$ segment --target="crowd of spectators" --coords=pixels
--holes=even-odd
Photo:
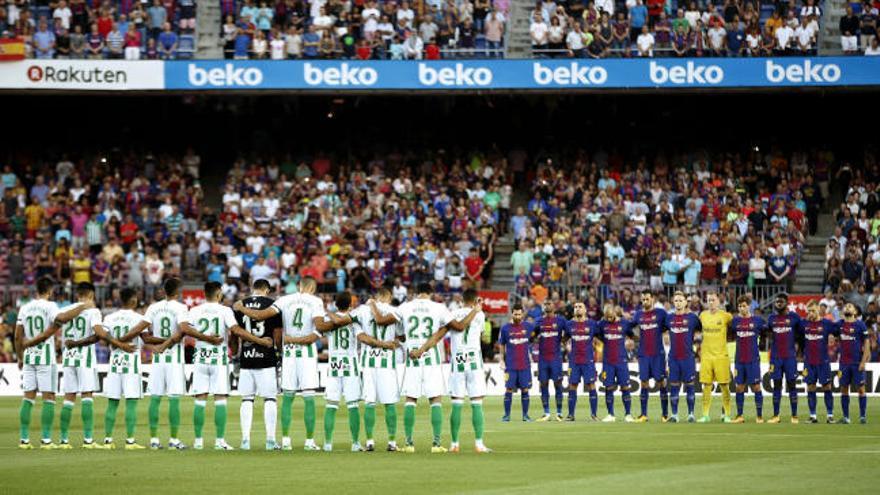
[[[27,58],[50,59],[170,59],[192,55],[194,44],[192,35],[196,26],[196,0],[56,0],[45,1],[23,0],[8,0],[0,5],[0,31],[4,38],[17,38],[23,40]]]
[[[434,0],[430,1],[410,0],[312,0],[240,1],[228,0],[221,2],[225,22],[221,28],[226,58],[309,59],[328,58],[363,59],[431,59],[461,57],[502,57],[503,43],[510,0]]]

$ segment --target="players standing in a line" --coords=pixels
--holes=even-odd
[[[674,313],[667,316],[666,324],[670,337],[670,345],[668,362],[671,402],[671,411],[670,422],[678,423],[679,392],[683,383],[685,387],[687,408],[688,412],[687,421],[691,423],[695,422],[694,410],[695,402],[695,356],[693,350],[694,334],[702,328],[698,317],[688,309],[688,304],[685,294],[680,291],[676,291],[673,296]]]
[[[326,402],[324,420],[325,438],[324,451],[332,451],[336,414],[340,400],[344,396],[348,411],[349,424],[352,442],[351,452],[359,452],[363,450],[359,442],[360,422],[359,404],[362,397],[359,344],[392,351],[398,346],[398,340],[383,341],[376,339],[364,332],[361,326],[352,318],[352,322],[328,331],[329,375],[326,380],[325,393]],[[350,317],[349,310],[351,306],[352,298],[348,290],[338,294],[335,300],[337,311],[341,313],[336,315],[340,320],[346,317]]]
[[[362,395],[365,402],[364,421],[366,437],[365,451],[371,452],[375,450],[375,441],[373,437],[376,419],[376,403],[383,404],[388,437],[387,450],[393,452],[398,450],[396,441],[397,421],[397,402],[399,402],[399,385],[397,379],[397,361],[394,350],[363,346],[361,353],[362,379]],[[392,313],[393,309],[390,305],[392,294],[388,288],[380,288],[376,294],[376,300],[370,300],[360,306],[352,312],[352,319],[361,327],[361,331],[380,341],[387,341],[403,337],[403,327],[398,323],[383,325],[378,324],[376,318],[382,318]],[[389,320],[395,322],[393,315]]]
[[[276,371],[277,362],[276,349],[281,347],[283,330],[280,315],[261,321],[255,321],[240,312],[234,312],[239,326],[249,333],[259,338],[269,338],[273,340],[273,346],[264,346],[245,340],[240,344],[240,369],[238,389],[241,396],[240,419],[242,436],[241,443],[241,450],[249,450],[254,409],[255,396],[260,396],[263,401],[263,414],[266,433],[265,450],[273,450],[281,447],[276,444],[277,403],[276,398],[278,390]],[[271,289],[270,284],[264,278],[253,282],[251,295],[241,301],[246,308],[263,309],[270,307],[275,301],[268,296]]]
[[[317,289],[316,280],[311,277],[304,277],[299,283],[299,292],[281,297],[270,307],[258,310],[244,307],[240,300],[234,304],[234,309],[256,321],[262,321],[281,313],[284,332],[283,343],[281,387],[283,394],[281,414],[282,438],[282,450],[292,450],[290,428],[294,395],[298,393],[303,397],[305,436],[304,449],[308,451],[320,450],[314,440],[316,413],[314,396],[319,383],[316,342],[320,336],[317,330],[328,330],[340,325],[325,322],[324,318],[326,314],[322,300],[314,295]]]
[[[853,303],[847,303],[844,307],[844,318],[837,325],[836,334],[840,340],[839,371],[840,398],[843,415],[842,421],[845,425],[850,423],[849,411],[850,397],[850,392],[858,391],[859,399],[860,422],[864,425],[867,421],[866,415],[867,401],[865,383],[865,366],[870,354],[870,342],[867,328],[864,322],[859,318],[860,314],[859,310]]]
[[[633,324],[631,320],[622,319],[620,308],[608,303],[603,310],[604,317],[598,324],[596,336],[604,342],[603,357],[603,369],[602,373],[603,383],[606,389],[605,396],[607,415],[602,422],[615,422],[614,409],[614,392],[620,387],[622,394],[622,400],[625,411],[625,422],[635,422],[631,414],[631,387],[629,381],[629,372],[625,344],[625,338],[633,336]]]
[[[88,302],[76,305],[62,312],[56,303],[50,300],[55,282],[45,277],[38,280],[36,286],[36,298],[22,306],[18,313],[15,331],[15,348],[17,352],[17,360],[22,371],[22,385],[24,396],[20,412],[20,449],[32,449],[29,439],[29,431],[31,415],[37,392],[42,393],[41,429],[42,437],[41,448],[48,449],[57,448],[51,438],[54,415],[57,374],[54,336],[60,327],[94,305]]]
[[[697,422],[706,423],[711,421],[709,414],[711,409],[713,386],[717,381],[722,393],[722,422],[729,422],[730,406],[730,360],[727,348],[729,326],[733,315],[721,309],[719,295],[713,292],[707,295],[708,310],[704,311],[700,314],[702,341],[700,348],[700,380],[703,389],[702,408],[702,416]]]
[[[763,423],[763,397],[761,387],[762,376],[760,366],[759,347],[760,341],[766,329],[766,323],[759,317],[750,314],[750,296],[744,295],[739,297],[737,304],[738,314],[732,320],[731,325],[736,341],[735,372],[737,414],[732,423],[745,423],[743,413],[746,384],[753,390],[756,410],[756,423]]]
[[[770,370],[773,387],[773,416],[767,423],[779,423],[780,406],[782,394],[782,379],[784,375],[789,396],[791,412],[791,423],[796,424],[800,421],[797,414],[798,400],[798,394],[796,386],[797,370],[796,330],[800,324],[801,319],[798,314],[788,309],[788,295],[779,293],[774,300],[774,314],[769,317],[767,323],[768,329],[771,333],[770,350]]]
[[[101,311],[94,307],[94,286],[89,283],[79,283],[76,288],[77,304],[92,306],[68,322],[61,330],[63,352],[62,356],[63,362],[61,387],[64,394],[64,401],[60,416],[60,442],[58,447],[62,449],[71,449],[69,441],[69,429],[77,394],[82,396],[83,447],[88,449],[95,446],[93,439],[94,423],[94,409],[93,394],[97,389],[98,383],[96,366],[97,362],[95,343],[100,339],[108,340],[109,336],[100,325],[102,318]],[[120,344],[118,340],[113,339],[114,344]]]
[[[504,415],[501,421],[509,423],[512,403],[512,396],[515,390],[520,390],[521,396],[522,420],[530,423],[529,410],[530,396],[529,392],[532,385],[532,377],[529,339],[533,332],[534,327],[531,323],[524,321],[525,313],[521,304],[517,303],[513,307],[511,313],[511,322],[502,326],[496,346],[501,355],[500,364],[505,375]]]
[[[807,305],[807,318],[800,321],[799,332],[803,341],[804,371],[805,375],[804,380],[807,385],[808,404],[811,423],[818,423],[816,412],[817,406],[817,385],[822,388],[826,410],[826,422],[830,424],[835,423],[833,412],[833,397],[831,389],[832,376],[828,354],[828,337],[835,332],[835,323],[821,317],[819,304],[815,301],[810,301]]]
[[[588,391],[592,422],[597,420],[598,397],[595,386],[596,374],[594,359],[594,339],[597,329],[596,323],[588,318],[585,304],[579,301],[574,304],[574,316],[572,320],[568,321],[565,330],[565,338],[570,342],[569,359],[569,385],[568,414],[566,421],[575,421],[575,416],[579,385],[583,380],[584,388]]]
[[[566,320],[560,316],[556,315],[553,303],[548,300],[542,306],[543,313],[541,317],[536,320],[534,330],[538,343],[538,375],[540,387],[542,405],[544,413],[542,417],[536,420],[540,422],[551,420],[549,400],[549,381],[553,380],[556,404],[556,415],[551,418],[562,422],[562,402],[563,398],[562,377],[562,358],[561,345],[562,337],[566,324]]]
[[[639,422],[648,422],[649,380],[653,379],[659,392],[661,402],[662,422],[666,422],[668,417],[668,397],[666,379],[667,364],[662,335],[665,325],[667,315],[665,310],[655,306],[655,299],[650,290],[643,290],[641,297],[642,308],[634,314],[633,323],[639,327],[638,338],[638,357],[640,381],[640,401],[641,413],[637,420]]]

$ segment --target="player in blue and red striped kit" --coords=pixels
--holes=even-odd
[[[597,330],[597,323],[587,318],[586,304],[577,301],[574,305],[574,318],[568,322],[565,331],[565,338],[570,342],[569,361],[569,388],[568,415],[565,421],[575,421],[575,414],[579,384],[583,381],[584,387],[588,392],[591,412],[591,420],[598,421],[597,414],[598,399],[595,387],[596,373],[594,358],[594,340]]]
[[[534,331],[538,344],[538,376],[540,384],[541,399],[544,413],[537,421],[548,421],[552,419],[562,422],[562,402],[563,398],[562,377],[562,351],[561,346],[563,333],[567,323],[563,317],[556,315],[553,303],[548,300],[542,305],[543,315],[536,320]],[[556,414],[554,419],[550,414],[549,395],[549,383],[553,380],[556,404]]]
[[[695,402],[695,383],[696,375],[695,356],[693,348],[694,332],[701,330],[701,324],[698,316],[689,310],[685,294],[678,290],[673,296],[674,313],[667,315],[665,327],[669,333],[670,348],[668,357],[669,377],[672,414],[668,421],[678,423],[679,392],[683,383],[685,385],[688,414],[687,420],[691,423],[695,422],[694,410]]]
[[[757,418],[756,423],[763,423],[762,409],[763,405],[763,396],[761,388],[761,375],[759,351],[759,340],[766,329],[766,324],[763,319],[750,313],[750,296],[744,295],[737,300],[738,315],[733,318],[731,325],[736,340],[735,372],[737,416],[733,419],[732,423],[744,423],[743,411],[746,385],[750,386],[754,394]]]
[[[816,415],[817,401],[817,384],[822,387],[827,416],[826,422],[830,424],[835,423],[833,415],[833,397],[831,389],[832,376],[828,354],[828,337],[836,331],[836,325],[827,319],[821,318],[819,304],[815,301],[810,301],[807,305],[807,318],[801,321],[798,329],[799,339],[803,341],[804,380],[807,385],[808,404],[810,412],[810,423],[819,423]]]
[[[788,309],[788,295],[780,294],[775,297],[774,304],[774,314],[769,317],[767,323],[771,335],[770,350],[771,378],[773,385],[773,416],[767,423],[779,423],[780,406],[782,394],[782,379],[784,375],[789,396],[791,411],[791,422],[796,425],[799,421],[797,413],[798,395],[796,387],[797,371],[796,329],[799,327],[801,320],[798,314]]]
[[[666,383],[666,374],[667,368],[665,351],[663,345],[662,334],[665,328],[667,313],[662,309],[655,307],[655,300],[651,290],[644,290],[641,296],[642,309],[636,311],[632,322],[639,327],[638,338],[638,357],[640,381],[641,382],[640,395],[641,414],[638,418],[638,422],[648,422],[649,380],[653,379],[660,392],[662,416],[662,421],[666,423],[668,415],[668,397]]]
[[[622,309],[610,304],[605,306],[603,313],[604,317],[598,324],[596,336],[604,342],[603,357],[603,369],[602,373],[603,383],[606,389],[605,397],[608,414],[602,421],[607,423],[616,421],[614,414],[614,393],[619,386],[622,392],[622,400],[625,410],[625,422],[635,422],[631,414],[631,400],[629,378],[629,374],[625,344],[626,337],[633,337],[632,322],[621,318]]]
[[[532,324],[524,321],[525,313],[521,304],[516,304],[512,309],[512,321],[501,328],[497,345],[499,351],[502,355],[501,363],[504,368],[506,377],[504,403],[505,413],[502,421],[509,422],[512,402],[512,394],[517,389],[521,390],[522,413],[522,419],[527,422],[531,421],[528,414],[530,398],[531,378],[530,339],[534,328]]]
[[[867,328],[864,322],[859,319],[860,311],[853,303],[847,303],[844,307],[844,319],[838,322],[835,334],[840,339],[839,368],[840,397],[843,414],[842,423],[850,424],[849,412],[850,392],[858,390],[859,400],[860,421],[863,425],[867,422],[866,418],[867,398],[865,394],[865,366],[870,353],[870,342]]]

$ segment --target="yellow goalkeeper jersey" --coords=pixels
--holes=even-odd
[[[727,335],[728,327],[733,318],[731,314],[725,311],[709,312],[711,311],[703,311],[700,315],[700,319],[702,327],[701,361],[717,358],[729,358],[727,347]]]

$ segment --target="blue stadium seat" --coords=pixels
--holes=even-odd
[[[179,40],[177,54],[177,59],[192,59],[194,54],[195,48],[195,41],[193,35],[180,35]]]
[[[483,57],[487,56],[486,50],[487,44],[485,36],[480,34],[475,37],[475,51],[474,56],[483,56]]]

